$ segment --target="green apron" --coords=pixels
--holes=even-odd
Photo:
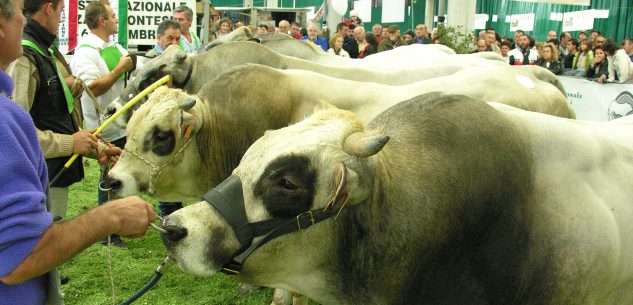
[[[88,47],[99,51],[101,57],[105,62],[107,66],[109,71],[112,71],[118,64],[120,60],[123,56],[122,54],[116,45],[112,45],[108,47],[101,49],[85,44],[83,44],[78,47]],[[122,79],[126,76],[124,72],[118,79]]]

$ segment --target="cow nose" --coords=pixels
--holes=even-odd
[[[108,176],[99,184],[99,188],[103,191],[116,191],[122,188],[122,181],[118,179]]]
[[[183,239],[187,234],[187,229],[184,228],[179,226],[173,225],[167,225],[162,227],[163,229],[167,231],[167,233],[163,233],[164,238],[165,238],[170,242],[177,242]]]

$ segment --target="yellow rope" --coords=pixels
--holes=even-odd
[[[99,134],[110,124],[115,120],[123,113],[130,109],[130,108],[144,97],[159,87],[166,83],[171,84],[171,75],[166,75],[142,91],[127,103],[120,109],[97,128],[93,134],[95,136]],[[63,167],[68,168],[74,163],[74,161],[78,158],[79,154],[74,154]]]

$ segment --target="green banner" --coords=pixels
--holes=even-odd
[[[118,0],[118,21],[119,19],[118,28],[118,43],[122,46],[127,49],[128,46],[127,43],[128,34],[127,29],[127,20],[128,15],[127,6],[128,0]]]

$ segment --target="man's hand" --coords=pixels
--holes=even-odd
[[[109,146],[111,147],[107,147],[102,151],[99,154],[98,160],[100,164],[104,164],[104,163],[109,161],[111,164],[111,166],[115,165],[119,158],[122,152],[122,149],[118,147],[114,146]]]
[[[70,76],[65,78],[67,85],[70,90],[72,95],[76,98],[80,98],[83,93],[84,89],[84,85],[82,80],[74,76]]]
[[[77,132],[72,135],[73,141],[73,154],[87,155],[92,150],[97,148],[97,138],[93,135],[91,131],[82,130]]]
[[[607,77],[607,76],[603,74],[604,75],[602,75],[598,78],[595,80],[599,83],[604,83]]]
[[[117,66],[122,68],[124,72],[131,71],[135,68],[134,65],[134,63],[131,57],[127,56],[125,56],[121,58]]]
[[[133,238],[137,238],[143,236],[147,230],[149,222],[155,222],[157,218],[152,206],[152,205],[136,196],[132,196],[121,199],[112,201],[100,207],[103,208],[108,209],[108,213],[114,217],[115,225],[115,231],[111,233],[120,235],[124,237]]]

